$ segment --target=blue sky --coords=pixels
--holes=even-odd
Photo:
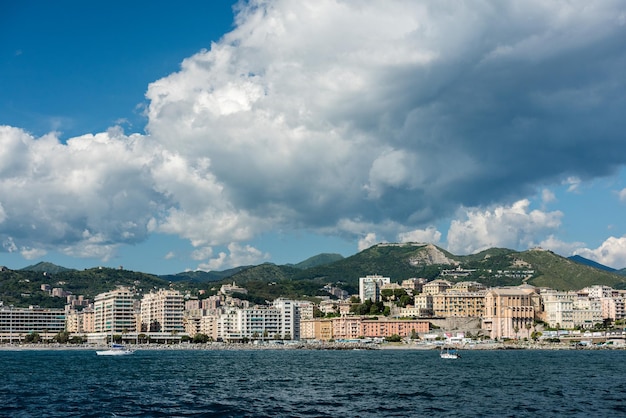
[[[45,260],[76,269],[103,265],[161,274],[193,269],[216,270],[260,262],[295,263],[322,252],[337,252],[347,256],[378,242],[429,241],[460,255],[495,246],[522,250],[539,245],[566,256],[578,254],[616,268],[626,267],[626,117],[626,44],[626,8],[620,0],[593,3],[484,1],[469,4],[404,1],[385,2],[283,1],[215,2],[14,2],[0,7],[0,265],[16,269]]]

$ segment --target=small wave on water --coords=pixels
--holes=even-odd
[[[469,351],[458,361],[442,361],[437,352],[402,350],[360,351],[283,350],[256,352],[238,351],[140,351],[126,358],[97,357],[93,351],[0,351],[0,366],[3,372],[0,382],[0,416],[93,417],[109,416],[128,417],[325,417],[483,416],[516,417],[555,416],[613,416],[626,414],[626,351]]]

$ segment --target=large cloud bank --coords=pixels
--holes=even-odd
[[[359,238],[400,239],[442,236],[430,225],[462,208],[504,204],[510,214],[475,211],[451,228],[453,248],[471,250],[490,244],[489,225],[471,222],[485,216],[514,228],[522,213],[531,222],[508,235],[505,242],[535,242],[529,234],[536,224],[554,228],[561,214],[530,212],[522,199],[542,185],[612,174],[626,162],[625,120],[626,12],[622,2],[479,1],[475,2],[257,1],[240,5],[232,33],[182,63],[180,71],[149,85],[146,134],[126,135],[119,129],[60,142],[54,133],[37,139],[17,127],[0,128],[0,236],[4,250],[36,255],[54,247],[72,255],[109,257],[120,244],[141,242],[153,230],[181,236],[208,255],[212,246],[229,245],[244,257],[262,253],[242,243],[265,231],[302,229]],[[467,244],[471,231],[479,233],[479,243]]]

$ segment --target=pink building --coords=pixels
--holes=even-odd
[[[362,321],[362,336],[371,338],[378,337],[388,337],[393,335],[397,335],[401,337],[409,337],[413,332],[418,333],[425,333],[429,331],[429,322],[425,321],[407,320],[384,320],[366,320]]]

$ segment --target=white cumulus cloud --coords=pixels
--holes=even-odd
[[[616,237],[611,236],[607,239],[598,247],[594,249],[586,248],[575,249],[574,254],[590,259],[599,263],[613,268],[620,269],[626,268],[626,236]]]
[[[466,210],[466,220],[453,220],[447,235],[448,250],[457,254],[469,254],[493,247],[501,247],[517,249],[526,249],[537,244],[548,231],[554,230],[560,225],[563,214],[559,211],[545,212],[538,210],[529,210],[530,202],[525,199],[508,206],[502,206],[489,210],[480,210],[470,209]]]
[[[538,186],[566,182],[574,191],[582,181],[611,174],[626,163],[623,65],[626,55],[619,21],[620,2],[437,2],[402,0],[393,2],[314,0],[251,1],[240,3],[232,32],[182,62],[180,70],[147,86],[146,134],[127,135],[118,127],[102,133],[79,136],[62,143],[54,133],[37,138],[20,128],[0,126],[0,238],[6,251],[14,248],[62,249],[65,254],[111,258],[121,245],[141,242],[153,231],[186,238],[199,251],[207,247],[230,246],[213,259],[194,253],[210,269],[266,258],[264,252],[244,244],[259,234],[276,229],[338,234],[359,241],[359,248],[380,241],[411,237],[440,239],[428,226],[453,215],[460,208],[470,208],[466,220],[454,221],[448,234],[449,248],[466,253],[492,245],[516,247],[542,241],[539,232],[558,227],[561,212],[530,211],[524,199],[511,206],[501,206],[534,194]],[[554,197],[544,193],[544,203]]]
[[[220,252],[216,258],[209,259],[198,266],[198,269],[210,271],[213,270],[219,270],[229,266],[242,266],[259,264],[269,258],[269,254],[261,251],[249,245],[242,245],[235,243],[228,244],[228,252]]]
[[[398,236],[398,242],[413,242],[426,243],[439,244],[442,234],[435,227],[429,227],[425,229],[420,229],[407,232],[400,233]]]

